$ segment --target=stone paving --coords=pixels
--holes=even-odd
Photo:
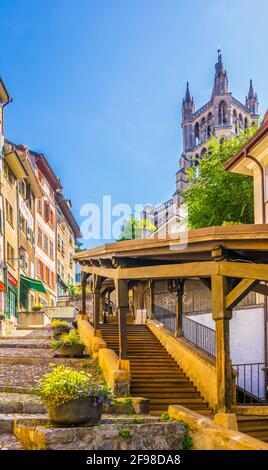
[[[50,363],[68,365],[85,371],[94,368],[96,361],[89,359],[62,359],[53,357],[56,353],[49,348],[50,336],[51,335],[48,329],[38,329],[34,330],[13,330],[9,336],[0,336],[0,450],[19,450],[23,448],[17,438],[12,434],[13,424],[16,419],[37,419],[42,418],[47,420],[46,410],[43,404],[36,396],[31,394],[36,386],[38,381],[43,375],[51,370]]]
[[[2,433],[4,434],[0,434],[0,451],[3,450],[23,450],[23,448],[20,442],[13,434],[7,433]]]

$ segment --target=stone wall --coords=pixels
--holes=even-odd
[[[114,420],[114,422],[104,423],[97,426],[89,427],[84,426],[68,428],[51,428],[43,426],[34,426],[28,423],[17,421],[14,426],[14,433],[20,440],[26,450],[138,450],[179,450],[183,448],[183,439],[185,431],[185,426],[177,422],[146,422],[139,424],[135,424],[128,419],[123,422]]]

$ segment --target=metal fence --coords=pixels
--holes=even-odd
[[[197,347],[211,356],[215,357],[216,353],[215,346],[215,332],[214,330],[199,323],[193,320],[186,316],[182,316],[182,336],[188,341]]]
[[[237,395],[236,397],[237,403],[242,403],[267,404],[268,402],[267,378],[268,368],[268,364],[262,363],[250,363],[246,364],[234,364],[233,367],[237,374],[236,382],[237,388]]]

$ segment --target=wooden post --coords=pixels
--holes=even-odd
[[[92,275],[93,279],[93,322],[95,331],[99,329],[100,313],[100,297],[101,277],[99,276],[94,274]]]
[[[230,354],[230,341],[229,322],[232,317],[232,310],[226,310],[226,279],[221,275],[212,275],[212,316],[216,324],[216,363],[217,385],[217,413],[231,413],[232,401],[232,368]]]
[[[184,288],[185,280],[183,279],[179,279],[177,283],[177,290],[176,311],[176,322],[175,337],[181,337],[182,333],[182,325],[183,305],[183,300]]]
[[[153,319],[154,317],[154,282],[152,279],[149,281],[150,297],[150,318]]]
[[[88,274],[88,273],[82,271],[81,276],[81,286],[82,302],[82,306],[81,304],[82,310],[82,315],[86,315],[87,314],[86,309],[86,285]]]
[[[129,310],[128,286],[128,282],[125,280],[115,279],[116,299],[116,304],[118,316],[119,340],[119,360],[127,358],[127,314]]]

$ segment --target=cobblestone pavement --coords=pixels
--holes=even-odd
[[[21,444],[17,438],[14,435],[10,434],[0,434],[0,450],[23,450],[23,448]]]
[[[6,347],[10,348],[18,346],[19,347],[27,347],[44,348],[49,347],[49,338],[45,339],[31,338],[20,338],[16,339],[0,339],[0,350],[1,352],[1,348],[5,348]]]
[[[15,348],[4,348],[0,347],[0,360],[2,356],[3,357],[27,357],[40,358],[40,357],[44,358],[48,358],[52,359],[55,353],[52,350],[48,349],[19,348],[13,347]]]

